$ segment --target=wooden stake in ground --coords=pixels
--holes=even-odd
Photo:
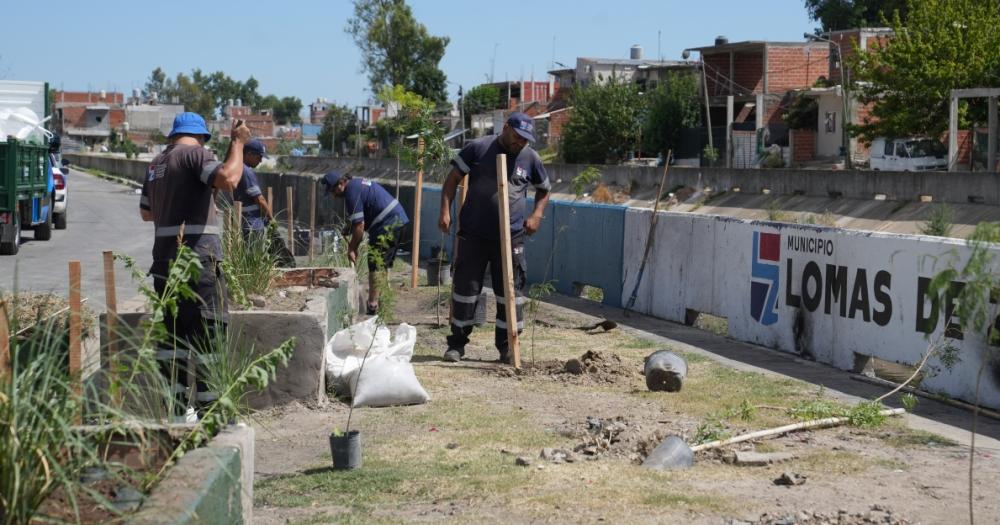
[[[309,260],[311,265],[314,258],[315,226],[316,220],[316,181],[311,179],[310,180],[310,223],[309,256]]]
[[[118,346],[116,325],[118,321],[116,289],[114,266],[114,256],[112,251],[103,251],[105,293],[106,299],[106,312],[105,316],[108,338],[107,351],[110,373],[113,378],[117,373]],[[115,398],[111,400],[115,406],[120,406],[120,396],[116,391]]]
[[[114,360],[117,353],[117,336],[116,332],[117,314],[117,303],[114,264],[114,256],[112,251],[104,251],[103,255],[105,292],[106,300],[106,322],[108,338],[107,349],[109,360]]]
[[[418,165],[416,179],[414,205],[413,232],[411,262],[412,267],[411,274],[411,287],[416,288],[418,284],[420,241],[420,233],[422,201],[423,159],[424,141],[423,137],[418,137],[417,151]]]
[[[0,377],[12,372],[11,361],[10,331],[8,323],[5,304],[0,301]]]
[[[669,164],[672,157],[672,150],[668,150],[664,165],[664,170],[656,197],[650,221],[650,224],[643,256],[640,265],[634,287],[625,307],[626,313],[633,307],[637,298],[637,294],[642,280],[645,268],[655,237],[655,228],[658,216],[658,208],[664,189],[667,178]]]
[[[295,252],[294,225],[293,204],[293,186],[286,186],[287,208],[286,207],[288,230],[288,236],[289,250],[294,258]]]
[[[267,188],[267,200],[268,208],[273,211],[271,212],[273,213],[274,206],[273,201],[273,188],[269,186]]]
[[[518,332],[518,321],[517,317],[513,275],[513,262],[511,241],[506,154],[498,154],[496,158],[497,182],[501,257],[504,304],[506,316],[507,332],[509,351],[513,353],[513,363],[515,368],[520,368],[520,354]]]
[[[69,325],[69,371],[74,390],[77,395],[82,395],[82,361],[81,328],[81,266],[80,261],[69,261],[69,303],[70,308]],[[78,422],[81,414],[77,415]]]
[[[242,212],[243,204],[240,200],[235,203],[235,215],[233,218],[232,224],[236,232],[240,231],[242,227]]]
[[[460,229],[460,216],[462,208],[464,204],[468,189],[468,181],[469,177],[465,176],[462,180],[458,197],[458,202],[456,206],[455,223],[455,229],[456,235],[453,244],[453,254],[451,262],[451,268],[455,269],[458,256],[458,251],[460,239],[457,234]],[[449,298],[449,322],[453,317],[453,303]],[[452,282],[452,287],[455,285]]]

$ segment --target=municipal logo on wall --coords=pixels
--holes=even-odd
[[[751,265],[751,284],[750,305],[752,318],[764,325],[771,325],[777,322],[777,302],[780,273],[780,234],[771,233],[753,232],[753,249]]]

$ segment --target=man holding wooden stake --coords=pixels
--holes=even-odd
[[[502,288],[500,232],[498,214],[497,173],[497,154],[507,154],[507,173],[514,288],[518,331],[523,329],[523,307],[527,268],[523,241],[538,230],[549,198],[550,183],[540,157],[528,144],[534,141],[532,118],[521,112],[513,112],[499,135],[489,136],[469,142],[451,162],[452,169],[443,185],[439,223],[440,230],[448,234],[451,223],[451,204],[462,177],[468,176],[468,195],[460,213],[459,250],[454,259],[451,331],[443,360],[453,362],[461,361],[473,329],[476,301],[482,289],[485,269],[489,265],[497,303],[495,342],[501,363],[512,364],[513,357],[509,351],[507,334],[508,326],[504,306],[506,302]],[[530,215],[526,214],[527,193],[529,185],[535,188],[535,205]]]
[[[165,323],[173,344],[157,352],[157,359],[169,381],[177,380],[176,389],[183,391],[187,369],[177,363],[191,360],[190,350],[208,346],[217,329],[224,332],[228,319],[227,289],[221,269],[222,251],[215,199],[216,191],[232,192],[240,181],[243,171],[243,150],[251,135],[243,121],[238,120],[231,126],[231,142],[224,162],[220,162],[204,146],[211,136],[203,118],[195,113],[185,112],[176,116],[169,138],[171,144],[150,163],[142,188],[139,206],[142,220],[155,223],[151,273],[157,294],[164,294],[170,267],[177,255],[179,243],[183,243],[198,255],[202,267],[199,279],[191,283],[196,298],[178,298],[176,315],[168,315]],[[196,403],[203,406],[218,398],[199,377],[196,386]]]

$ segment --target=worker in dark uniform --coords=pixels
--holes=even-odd
[[[276,230],[266,228],[273,219],[273,213],[261,190],[254,169],[267,157],[265,145],[260,140],[252,139],[243,148],[244,165],[241,179],[233,193],[234,200],[242,203],[242,215],[241,226],[244,236],[247,240],[258,239],[260,247],[264,247],[264,236],[268,236],[266,244],[280,266],[287,267],[295,267],[294,257],[277,234]]]
[[[190,368],[198,378],[198,367],[191,358],[190,349],[198,347],[206,356],[212,336],[218,328],[224,331],[228,318],[225,281],[221,272],[222,251],[215,199],[216,190],[230,192],[235,189],[243,173],[243,146],[250,138],[250,131],[241,120],[233,124],[231,132],[231,143],[224,163],[219,161],[203,146],[211,136],[201,115],[187,112],[176,115],[169,138],[171,144],[150,163],[141,193],[140,213],[143,220],[153,222],[155,226],[151,273],[157,294],[164,294],[168,271],[177,254],[179,242],[190,248],[198,255],[202,268],[199,280],[190,283],[197,297],[193,299],[178,298],[176,315],[167,314],[165,322],[169,335],[169,348],[157,351],[157,359],[179,397],[179,409],[187,406],[184,390],[190,390],[190,384],[186,379]],[[194,398],[200,407],[218,397],[209,391],[199,378]]]
[[[351,225],[351,237],[348,247],[348,257],[352,264],[357,263],[358,250],[367,230],[369,239],[368,265],[369,273],[369,289],[366,309],[367,315],[374,315],[377,311],[379,300],[378,277],[387,278],[387,271],[392,268],[398,248],[403,228],[410,221],[401,205],[377,182],[367,179],[354,179],[350,175],[333,171],[324,175],[321,182],[329,193],[336,197],[345,199],[345,210]]]
[[[501,362],[510,364],[512,360],[508,347],[505,301],[502,274],[497,187],[496,158],[498,154],[506,154],[514,285],[516,294],[517,331],[523,330],[524,289],[526,282],[526,260],[524,252],[524,239],[538,230],[549,198],[550,183],[540,157],[527,143],[534,141],[532,118],[523,113],[514,111],[509,117],[499,135],[483,137],[468,143],[451,162],[453,167],[443,185],[439,226],[442,232],[449,233],[451,221],[451,204],[462,177],[469,176],[468,195],[460,212],[459,249],[454,260],[451,331],[443,360],[455,362],[461,360],[473,329],[477,298],[482,290],[484,274],[489,265],[497,303],[495,342]],[[528,186],[535,188],[535,203],[531,215],[525,215]]]

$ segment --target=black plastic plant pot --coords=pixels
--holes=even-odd
[[[360,431],[354,430],[343,435],[331,434],[329,438],[334,470],[348,470],[360,468],[362,464],[362,459]]]

